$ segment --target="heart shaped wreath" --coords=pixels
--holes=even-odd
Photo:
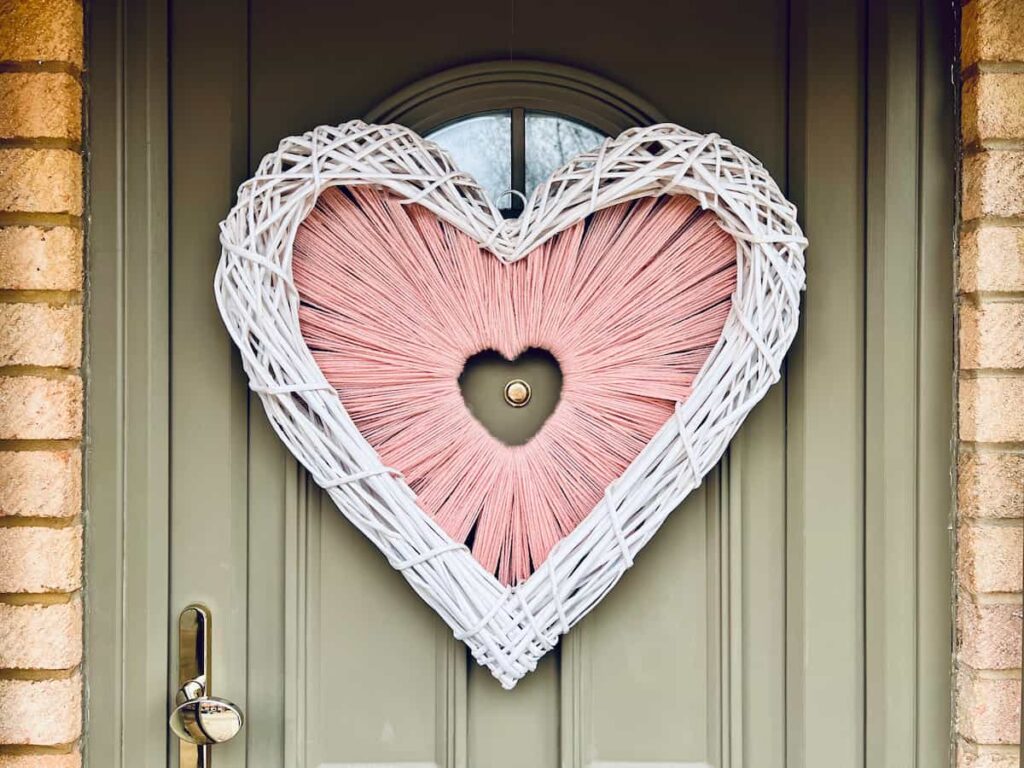
[[[572,160],[535,191],[520,218],[508,221],[441,149],[401,126],[352,122],[285,139],[239,189],[238,202],[221,225],[222,256],[215,280],[217,303],[251,382],[280,438],[351,522],[368,537],[506,688],[512,688],[563,635],[604,597],[665,520],[721,456],[748,413],[778,378],[782,360],[797,330],[806,241],[796,221],[796,210],[756,159],[715,134],[701,135],[672,124],[633,129]],[[535,250],[551,245],[537,270],[542,272],[560,234],[576,231],[580,253],[594,221],[611,209],[622,211],[619,221],[652,222],[651,216],[692,217],[696,205],[661,205],[672,196],[688,196],[719,225],[716,253],[722,255],[722,232],[734,259],[726,269],[718,262],[708,274],[728,276],[700,311],[712,319],[712,344],[688,350],[695,372],[682,388],[661,393],[664,420],[634,457],[621,460],[608,484],[591,495],[576,494],[578,510],[538,547],[508,545],[504,551],[521,553],[515,566],[482,565],[466,542],[483,528],[441,516],[429,483],[440,464],[405,477],[403,467],[381,461],[386,443],[361,431],[374,409],[358,410],[358,387],[345,377],[348,347],[316,325],[323,312],[358,323],[357,301],[347,308],[330,307],[322,282],[349,279],[353,267],[376,258],[379,267],[395,254],[389,234],[399,223],[407,228],[402,241],[443,241],[460,253],[482,254],[509,271]],[[309,268],[300,260],[311,219],[329,217],[331,199],[336,206],[363,206],[362,220],[376,217],[377,247],[353,248],[335,276]],[[689,225],[668,231],[661,244],[642,257],[633,275],[648,269],[654,254],[685,240]],[[334,231],[341,243],[361,220],[355,217]],[[568,475],[550,481],[549,502],[571,479]],[[677,269],[700,269],[701,259],[677,260]],[[415,254],[431,250],[405,252],[403,270],[415,269]],[[585,280],[585,259],[566,272]],[[590,251],[601,255],[614,248],[606,238]],[[639,219],[635,206],[655,197]],[[625,240],[641,237],[646,227],[638,225]],[[522,344],[510,344],[506,358],[518,353]],[[428,511],[418,503],[416,489],[428,500]],[[490,309],[495,296],[480,300]]]

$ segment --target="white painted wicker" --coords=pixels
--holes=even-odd
[[[225,323],[240,352],[253,391],[260,395],[271,423],[286,445],[351,522],[367,536],[505,687],[512,688],[563,635],[605,596],[667,517],[717,462],[748,413],[778,378],[781,362],[797,330],[806,241],[797,223],[796,211],[758,160],[715,134],[701,135],[671,124],[632,129],[571,161],[534,192],[519,220],[505,220],[473,180],[456,169],[446,152],[403,127],[352,122],[284,139],[240,188],[237,203],[221,226],[222,257],[215,279],[216,298]],[[381,463],[316,365],[298,327],[298,296],[291,277],[292,246],[297,229],[325,187],[372,184],[420,205],[472,236],[504,262],[515,262],[549,238],[597,210],[640,197],[687,194],[713,213],[737,242],[738,283],[723,333],[695,382],[692,393],[620,477],[607,488],[604,499],[522,585],[507,588],[477,563],[465,546],[453,541],[423,512],[399,474]]]

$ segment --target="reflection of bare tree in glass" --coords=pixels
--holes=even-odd
[[[586,126],[567,119],[551,115],[529,113],[526,117],[525,146],[526,166],[526,193],[528,197],[537,186],[547,180],[551,173],[577,155],[598,146],[604,137],[601,133]]]
[[[458,168],[472,176],[485,191],[491,200],[500,206],[508,206],[508,198],[498,201],[499,196],[511,187],[511,115],[506,112],[479,115],[456,122],[428,135],[431,139],[449,152]]]
[[[509,112],[478,115],[462,119],[427,135],[450,153],[457,167],[474,177],[490,198],[500,208],[508,208],[513,202],[505,193],[510,189],[512,175],[511,116]],[[566,118],[540,113],[528,112],[525,117],[525,192],[527,196],[555,170],[580,153],[595,148],[605,136],[599,132]]]

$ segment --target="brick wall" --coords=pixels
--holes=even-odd
[[[82,131],[83,10],[75,0],[0,0],[0,768],[72,768],[80,765],[79,742],[82,730],[81,475],[82,397],[83,182]]]
[[[967,768],[1017,768],[1019,764],[1021,681],[1022,572],[1024,497],[1024,0],[971,0],[962,8],[962,225],[959,270],[959,372],[958,587],[956,664],[958,765]]]

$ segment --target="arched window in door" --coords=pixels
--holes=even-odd
[[[436,142],[450,153],[457,166],[474,177],[495,204],[509,215],[518,215],[522,207],[522,198],[510,192],[515,191],[526,197],[556,169],[575,156],[599,145],[607,134],[566,116],[516,108],[509,110],[466,116],[428,133],[427,137]]]
[[[451,154],[457,166],[472,175],[506,216],[518,216],[524,200],[556,169],[579,153],[595,148],[605,138],[634,126],[662,122],[662,115],[644,100],[619,85],[574,68],[538,62],[501,61],[455,68],[434,76],[399,91],[367,116],[370,122],[400,122],[439,144]]]

